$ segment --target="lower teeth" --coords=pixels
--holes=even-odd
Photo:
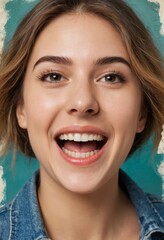
[[[68,150],[63,147],[62,149],[64,153],[65,153],[69,156],[76,158],[86,158],[92,156],[98,152],[100,150],[96,150],[89,152],[84,153],[83,151],[83,153],[77,152],[73,152]]]

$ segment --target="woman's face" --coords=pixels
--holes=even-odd
[[[139,83],[130,66],[128,54],[119,34],[109,23],[98,17],[85,14],[75,14],[73,15],[63,15],[49,24],[41,33],[36,42],[30,58],[25,76],[23,88],[23,102],[17,106],[17,116],[20,127],[27,129],[32,147],[35,154],[41,165],[41,172],[42,176],[53,183],[57,183],[71,191],[82,193],[92,192],[111,180],[117,175],[120,166],[128,155],[134,140],[135,134],[144,130],[145,120],[144,116],[141,112],[141,92]]]

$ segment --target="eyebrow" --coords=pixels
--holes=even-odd
[[[66,57],[56,56],[44,56],[39,59],[37,61],[34,65],[33,68],[34,71],[35,67],[41,63],[47,62],[51,62],[53,63],[67,65],[71,65],[73,64],[71,59]]]
[[[33,71],[35,68],[35,67],[41,63],[48,62],[57,63],[55,64],[70,65],[68,66],[73,65],[73,61],[70,58],[61,56],[44,56],[42,57],[36,61],[36,62],[33,67]],[[130,68],[131,68],[130,64],[125,58],[117,56],[113,56],[111,57],[105,56],[107,57],[99,58],[93,63],[98,66],[110,64],[115,63],[121,63],[125,64]]]
[[[117,56],[107,57],[109,56],[101,58],[100,58],[96,60],[95,64],[98,65],[105,65],[115,63],[121,63],[125,64],[129,67],[131,68],[130,64],[126,59],[122,57]]]

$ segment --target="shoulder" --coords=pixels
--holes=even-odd
[[[163,222],[164,225],[164,201],[160,198],[154,195],[150,194],[146,194],[148,200],[151,206],[154,211],[159,217]]]
[[[5,240],[9,239],[10,229],[10,225],[11,211],[11,207],[12,203],[7,204],[2,206],[0,206],[0,239],[7,239]]]
[[[145,193],[128,175],[121,171],[120,174],[120,184],[125,193],[126,193],[133,204],[134,207],[137,213],[140,224],[141,239],[164,239],[164,203],[161,199],[154,195]],[[152,235],[155,238],[151,238]]]
[[[32,181],[28,181],[24,186],[17,194],[12,201],[1,206],[0,207],[0,240],[19,239],[17,236],[23,228],[28,228],[29,224],[25,224],[24,220],[26,216],[30,215],[31,208],[28,205],[31,195],[32,195],[30,186]]]
[[[1,207],[0,208],[0,240],[21,240],[26,239],[30,240],[35,239],[47,239],[47,235],[46,234],[44,225],[40,211],[39,204],[37,197],[37,190],[39,178],[39,174],[37,173],[32,176],[32,177],[23,187],[17,194],[11,203],[5,205]]]

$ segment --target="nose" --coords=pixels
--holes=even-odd
[[[70,114],[81,117],[90,116],[96,115],[99,111],[99,104],[97,99],[96,94],[92,86],[80,86],[76,89],[74,89],[74,93],[69,97],[69,101],[67,103],[67,112]]]

